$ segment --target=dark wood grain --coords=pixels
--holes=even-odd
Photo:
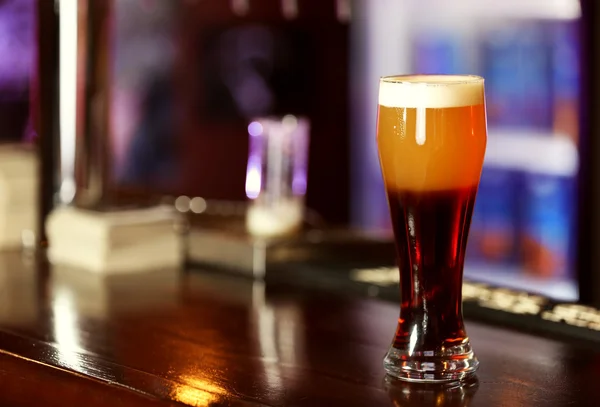
[[[14,254],[0,254],[0,405],[21,406],[159,406],[180,405],[205,406],[521,406],[594,406],[600,373],[600,353],[585,343],[578,344],[543,338],[471,322],[466,325],[482,365],[476,382],[461,388],[404,384],[385,379],[381,361],[394,332],[398,308],[395,304],[297,289],[290,286],[270,286],[231,276],[198,271],[185,273],[165,271],[106,278],[79,271],[56,268],[50,269]]]

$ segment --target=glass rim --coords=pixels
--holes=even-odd
[[[393,84],[431,86],[447,86],[471,84],[484,83],[484,78],[478,75],[462,74],[407,74],[405,75],[393,75],[380,77],[380,82]]]

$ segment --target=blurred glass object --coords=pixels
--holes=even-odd
[[[574,266],[576,190],[579,162],[578,156],[581,46],[579,37],[581,8],[578,0],[541,0],[482,3],[476,0],[460,0],[449,3],[441,0],[358,1],[353,2],[353,77],[354,111],[352,116],[353,140],[353,224],[363,229],[389,229],[382,187],[376,180],[381,171],[374,154],[375,113],[368,109],[368,103],[375,103],[377,76],[412,73],[437,74],[472,73],[485,77],[489,133],[489,142],[472,223],[465,272],[469,278],[541,293],[565,300],[576,300],[578,295]]]
[[[161,184],[172,177],[175,166],[173,138],[174,104],[171,81],[175,49],[173,42],[175,21],[174,16],[180,1],[99,0],[60,0],[60,92],[61,96],[60,119],[60,188],[57,199],[62,203],[97,208],[110,206],[110,191],[120,182],[140,186]]]
[[[253,201],[248,209],[246,222],[249,233],[256,236],[273,237],[293,233],[301,227],[304,215],[304,198],[306,193],[309,134],[310,128],[308,120],[291,115],[280,118],[272,118],[258,119],[250,123],[248,127],[250,149],[246,177],[246,196]]]
[[[59,191],[57,198],[61,204],[72,204],[82,207],[99,209],[107,206],[108,190],[111,175],[110,164],[110,139],[111,73],[109,64],[111,53],[111,24],[114,10],[112,1],[85,0],[61,0],[59,4],[60,60],[60,138],[59,142],[60,156]]]

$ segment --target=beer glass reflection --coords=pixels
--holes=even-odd
[[[461,292],[464,258],[470,222],[484,157],[487,136],[483,78],[473,76],[436,76],[418,75],[386,77],[380,81],[377,133],[379,156],[393,225],[400,275],[401,306],[396,335],[384,361],[384,366],[388,374],[409,381],[452,381],[462,379],[474,373],[478,365],[463,324]]]
[[[384,380],[384,386],[392,402],[395,407],[421,407],[425,406],[446,407],[468,407],[471,403],[478,388],[479,384],[476,377],[459,383],[441,383],[415,384],[402,381],[387,376]]]

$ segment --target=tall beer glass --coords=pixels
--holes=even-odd
[[[404,380],[430,382],[461,380],[473,374],[478,366],[465,330],[462,314],[462,282],[464,257],[470,223],[484,157],[487,136],[483,78],[475,76],[436,75],[387,76],[380,80],[377,134],[380,160],[394,231],[400,277],[401,309],[394,341],[384,360],[384,366],[388,374]]]

